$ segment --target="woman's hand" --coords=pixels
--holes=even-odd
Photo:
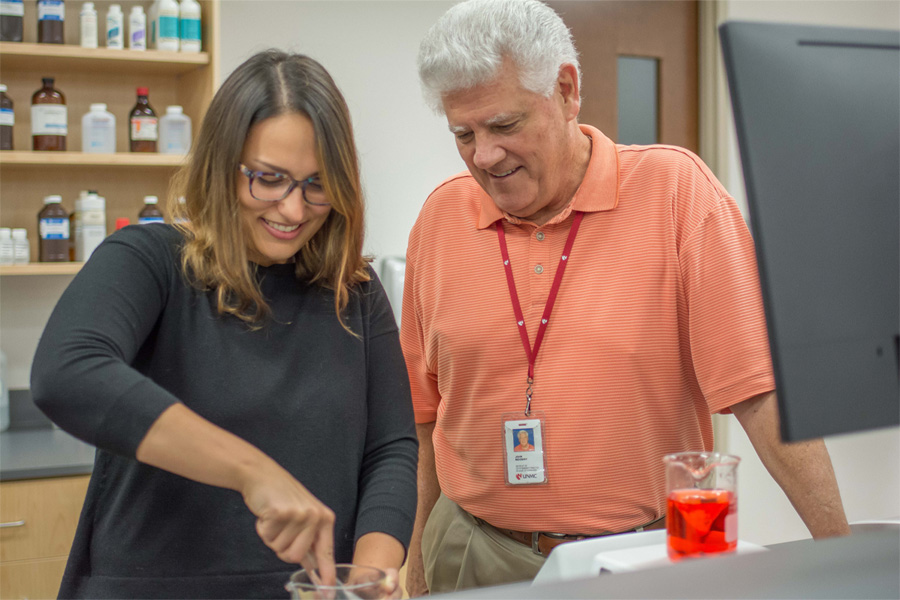
[[[399,583],[399,573],[398,569],[390,568],[384,569],[386,574],[384,586],[384,595],[381,597],[387,600],[400,600],[403,594],[403,590]]]
[[[273,462],[265,468],[249,475],[241,492],[248,507],[257,518],[256,529],[261,539],[282,560],[288,563],[299,564],[308,569],[318,568],[319,575],[325,585],[333,585],[335,581],[335,567],[333,551],[334,513],[285,470]]]

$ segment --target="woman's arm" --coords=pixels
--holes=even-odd
[[[333,581],[334,575],[333,538],[335,514],[316,498],[290,474],[269,457],[249,443],[202,418],[182,404],[175,404],[167,409],[151,427],[137,449],[137,460],[201,483],[234,490],[240,493],[251,512],[257,517],[256,530],[263,542],[285,562],[312,567],[307,555],[312,552],[324,581]]]

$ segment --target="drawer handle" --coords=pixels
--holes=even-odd
[[[0,528],[4,528],[21,527],[25,525],[25,520],[19,520],[19,521],[0,523]]]

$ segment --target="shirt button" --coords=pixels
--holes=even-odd
[[[534,269],[534,270],[537,274],[541,274],[543,272],[543,268],[542,265],[536,265]]]
[[[545,234],[542,232],[537,232],[536,235],[536,239],[539,241],[543,241],[545,238]]]

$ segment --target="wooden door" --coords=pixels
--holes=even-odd
[[[596,0],[590,1],[567,0],[547,2],[564,20],[574,36],[582,70],[582,105],[579,122],[595,126],[615,141],[626,141],[618,139],[618,66],[620,57],[643,57],[657,60],[656,139],[658,143],[682,146],[695,152],[699,151],[698,116],[698,4],[695,0],[617,1]]]

